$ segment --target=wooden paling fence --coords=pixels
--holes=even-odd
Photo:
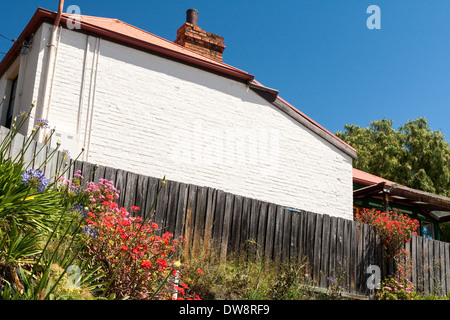
[[[157,199],[152,218],[160,227],[160,232],[171,232],[176,237],[182,235],[187,243],[185,254],[195,254],[213,252],[218,253],[220,260],[225,261],[229,253],[241,250],[256,250],[267,258],[283,261],[290,261],[304,259],[308,267],[308,273],[319,287],[326,288],[331,276],[341,283],[345,293],[368,296],[370,292],[368,285],[373,276],[371,272],[373,265],[379,268],[381,279],[394,271],[393,263],[388,263],[374,228],[368,225],[326,215],[286,208],[282,206],[225,192],[217,189],[167,180]],[[129,210],[132,205],[140,206],[141,214],[149,212],[163,179],[147,176],[109,167],[64,158],[62,152],[57,152],[50,162],[42,167],[47,178],[55,175],[64,162],[71,164],[70,169],[64,176],[70,179],[77,170],[81,170],[84,178],[97,182],[102,178],[113,181],[115,186],[120,192],[119,205]],[[443,295],[450,294],[450,244],[413,235],[412,240],[404,246],[410,252],[413,265],[411,279],[419,293]],[[39,155],[35,156],[37,151],[41,150],[43,145],[34,141],[25,154],[25,160],[31,161],[33,167],[38,168],[52,149],[44,146]],[[17,155],[26,139],[18,134],[7,156]],[[0,128],[0,137],[2,141],[7,132],[6,128]]]
[[[305,259],[308,267],[308,273],[319,287],[326,288],[331,277],[341,282],[344,292],[357,295],[369,295],[370,291],[367,282],[372,280],[371,266],[380,267],[380,279],[394,271],[394,263],[388,263],[374,227],[345,219],[287,208],[282,206],[225,192],[217,189],[167,180],[157,199],[154,216],[154,220],[160,227],[162,232],[171,232],[176,237],[183,235],[188,245],[185,254],[196,254],[214,251],[224,261],[229,253],[241,250],[252,250],[256,247],[265,257],[281,261],[291,261],[295,259]],[[418,291],[427,294],[445,295],[450,293],[450,244],[413,235],[412,241],[403,247],[411,253],[413,268],[411,280],[415,283]],[[81,170],[85,177],[92,176],[94,181],[103,178],[114,181],[117,188],[121,190],[119,205],[129,210],[132,205],[138,205],[145,214],[149,209],[163,180],[134,173],[102,166],[97,167],[87,162],[75,161],[74,170]]]

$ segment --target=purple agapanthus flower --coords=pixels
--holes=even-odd
[[[26,110],[22,111],[19,112],[19,116],[26,117],[30,116],[30,111]]]
[[[44,173],[40,170],[30,169],[22,173],[22,183],[25,185],[31,185],[36,187],[39,193],[43,191],[47,187],[50,182],[49,180],[45,178]]]
[[[73,206],[69,208],[69,211],[73,213],[77,213],[83,218],[85,218],[87,216],[88,210],[86,208],[79,204],[74,204]]]
[[[99,230],[94,227],[90,226],[84,226],[81,231],[87,236],[94,238],[96,238],[99,232],[97,231]]]
[[[326,280],[328,280],[334,283],[336,282],[336,279],[334,277],[330,276],[326,278],[328,279]]]
[[[46,129],[50,128],[49,123],[47,119],[43,119],[41,118],[36,120],[37,122],[37,126],[42,128]]]

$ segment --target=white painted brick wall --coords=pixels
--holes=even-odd
[[[351,158],[308,130],[250,90],[243,84],[202,70],[104,40],[100,42],[98,64],[95,59],[95,39],[89,36],[90,50],[85,54],[87,35],[64,29],[58,51],[49,120],[65,131],[75,132],[78,136],[80,146],[84,145],[88,148],[87,161],[157,177],[166,175],[166,179],[213,187],[237,194],[300,209],[352,219],[352,167]],[[79,108],[81,108],[81,130],[76,129]],[[80,93],[84,97],[80,103]],[[92,131],[88,129],[91,121]]]

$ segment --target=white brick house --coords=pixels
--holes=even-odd
[[[32,119],[45,118],[56,128],[57,138],[62,140],[62,148],[69,149],[73,157],[84,146],[83,160],[147,175],[216,188],[237,194],[304,210],[352,219],[352,160],[356,158],[356,151],[278,96],[278,91],[263,86],[250,74],[222,62],[223,38],[203,31],[196,24],[195,12],[188,12],[189,23],[185,23],[178,31],[176,43],[163,39],[115,19],[60,14],[39,8],[12,48],[0,63],[0,95],[5,97],[1,106],[0,125],[9,126],[8,115],[16,114],[36,101]],[[28,135],[34,124],[32,120],[22,131]],[[70,29],[76,17],[77,28]]]

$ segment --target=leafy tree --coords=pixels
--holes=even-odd
[[[345,131],[335,133],[338,137],[345,141],[357,150],[358,158],[353,164],[355,168],[362,170],[413,188],[445,196],[450,197],[450,146],[441,131],[432,131],[426,119],[422,117],[407,122],[397,130],[392,127],[393,121],[385,119],[371,122],[368,127],[364,128],[350,124],[345,125]]]

